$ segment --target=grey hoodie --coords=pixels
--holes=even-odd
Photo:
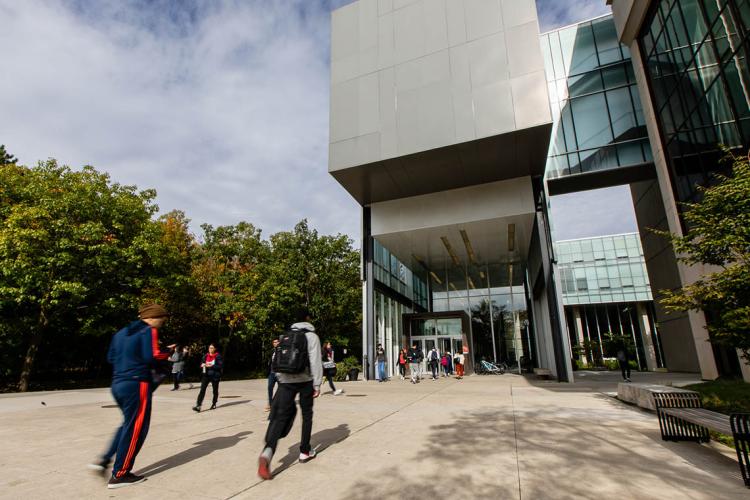
[[[321,347],[319,338],[315,332],[314,326],[307,322],[292,324],[291,329],[296,330],[307,330],[306,334],[309,362],[309,366],[304,372],[296,374],[280,373],[276,373],[280,383],[293,383],[306,382],[312,380],[315,390],[319,390],[322,380],[323,375]]]

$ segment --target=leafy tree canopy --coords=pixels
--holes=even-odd
[[[747,158],[734,156],[727,150],[724,161],[732,163],[732,174],[728,176],[717,176],[717,183],[711,187],[701,188],[702,201],[685,206],[684,218],[689,229],[683,237],[665,233],[671,240],[682,261],[689,265],[702,264],[712,266],[716,270],[692,284],[675,291],[664,291],[665,297],[662,301],[669,309],[677,311],[702,310],[709,314],[708,329],[712,341],[738,349],[742,352],[746,361],[750,362],[750,169]]]

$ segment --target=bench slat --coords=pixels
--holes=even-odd
[[[709,428],[715,431],[732,436],[730,417],[726,415],[708,410],[696,408],[660,408],[666,414],[694,424]]]

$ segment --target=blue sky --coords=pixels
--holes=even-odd
[[[327,173],[329,80],[329,12],[348,0],[218,0],[214,1],[120,0],[0,0],[0,59],[4,71],[0,72],[0,141],[26,165],[51,157],[76,168],[88,163],[110,173],[115,182],[157,188],[160,210],[184,209],[194,223],[229,224],[249,220],[268,233],[290,228],[304,216],[323,233],[346,233],[357,239],[360,223],[358,206]],[[623,232],[622,189],[620,195],[591,193],[553,201],[557,237],[577,237],[593,228],[578,217],[605,201],[615,215],[601,222],[600,232]],[[542,31],[607,12],[605,0],[537,0]]]

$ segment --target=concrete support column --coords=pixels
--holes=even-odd
[[[702,378],[705,380],[714,380],[718,378],[719,374],[715,359],[713,350],[706,327],[706,320],[703,312],[689,311],[688,316],[691,327]]]
[[[743,358],[740,350],[737,350],[737,354],[740,365],[742,375],[744,382],[750,382],[750,364]]]
[[[581,312],[579,307],[572,307],[573,317],[573,325],[579,347],[581,347],[580,355],[580,359],[583,363],[588,365],[588,361],[585,350],[582,350],[585,339],[583,332],[583,322],[581,316]]]
[[[649,371],[653,371],[658,368],[652,332],[648,316],[648,312],[642,303],[638,302],[636,308],[639,328],[641,333],[641,340],[644,348],[646,359],[646,366]]]

